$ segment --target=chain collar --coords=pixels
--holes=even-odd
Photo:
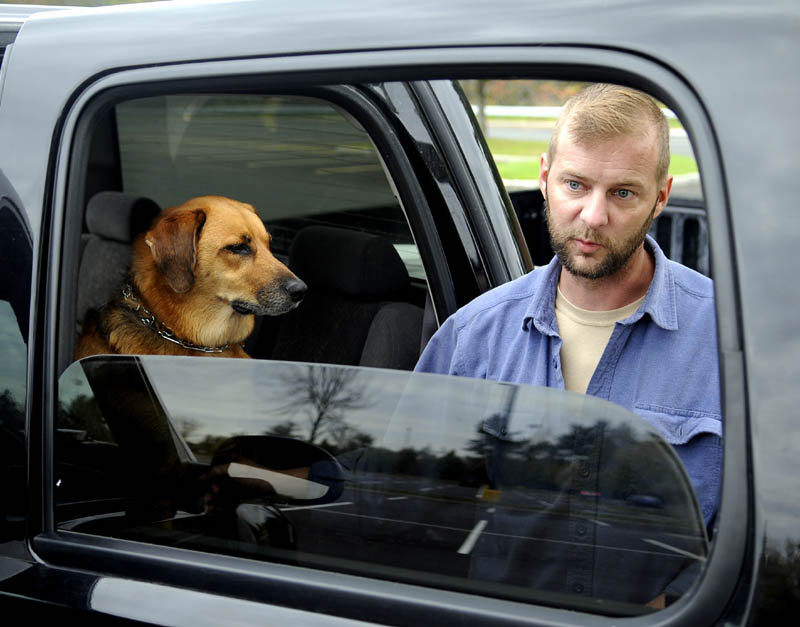
[[[161,337],[170,342],[178,345],[186,349],[197,351],[204,353],[222,353],[230,348],[230,344],[227,343],[221,346],[213,347],[197,345],[177,337],[171,329],[156,318],[144,305],[139,299],[135,293],[131,284],[126,284],[122,290],[123,304],[129,309],[136,314],[141,324],[151,329]]]

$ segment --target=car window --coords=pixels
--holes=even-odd
[[[106,304],[119,300],[126,285],[140,289],[143,273],[129,271],[137,238],[142,239],[160,212],[198,197],[221,197],[252,205],[269,234],[269,252],[281,264],[263,265],[224,288],[217,286],[210,298],[238,300],[249,313],[258,313],[252,333],[207,347],[244,343],[244,351],[252,357],[412,369],[419,354],[423,312],[428,292],[426,271],[397,188],[372,138],[349,111],[325,99],[299,95],[270,95],[190,93],[152,96],[120,102],[96,121],[89,149],[82,239],[77,284],[76,337],[81,338],[85,329],[105,328],[94,319]],[[297,301],[304,298],[303,307],[289,311],[295,303],[270,305],[291,271],[299,282]],[[186,310],[182,320],[159,321],[175,338],[182,338],[181,327],[199,325],[198,310]],[[257,280],[265,284],[245,295],[231,296]],[[207,346],[205,342],[182,340],[181,346]],[[147,303],[153,294],[136,294],[137,302]],[[197,275],[211,275],[211,269],[197,267]],[[232,236],[217,230],[218,239]],[[145,309],[155,311],[151,302]]]
[[[0,183],[5,195],[0,201],[0,265],[5,269],[0,279],[0,345],[3,351],[3,358],[0,362],[0,471],[5,479],[6,493],[0,505],[0,542],[22,538],[24,527],[26,476],[26,432],[25,407],[27,395],[27,348],[32,251],[30,237],[7,187],[5,178],[0,173]]]
[[[553,253],[544,230],[543,204],[538,181],[540,156],[546,150],[556,120],[565,101],[587,84],[553,80],[518,80],[464,80],[460,83],[474,111],[505,186],[511,198],[536,265],[545,265]],[[709,275],[708,235],[699,170],[691,143],[681,122],[674,112],[663,106],[663,110],[669,121],[671,158],[669,172],[674,177],[669,206],[653,223],[650,231],[669,258]]]
[[[340,108],[319,99],[297,96],[261,96],[206,94],[187,94],[143,98],[119,104],[116,108],[123,190],[154,199],[163,209],[178,204],[202,193],[212,193],[248,202],[255,207],[273,237],[272,250],[286,260],[295,234],[305,226],[322,224],[378,234],[389,239],[400,250],[413,279],[426,279],[408,224],[373,143],[356,119]]]
[[[281,362],[153,357],[97,356],[73,364],[61,377],[56,449],[57,522],[60,529],[376,577],[505,598],[626,615],[649,611],[647,603],[665,593],[673,601],[690,585],[708,553],[704,525],[690,485],[676,455],[647,422],[617,406],[595,398],[548,389],[434,375]]]
[[[20,539],[23,531],[26,478],[26,463],[25,440],[26,427],[25,414],[26,384],[26,345],[21,336],[15,314],[7,301],[0,300],[0,341],[4,349],[4,358],[0,364],[0,471],[5,478],[6,492],[0,510],[0,537],[5,541],[15,538]]]
[[[425,203],[435,183],[441,195],[459,196],[435,141],[446,142],[432,119],[427,139],[416,146],[436,181],[415,179],[397,165],[406,147],[393,154],[374,127],[325,89],[270,95],[204,92],[162,94],[116,102],[95,119],[86,160],[78,268],[63,275],[62,298],[75,300],[77,346],[88,336],[100,349],[77,355],[65,344],[54,437],[56,518],[58,529],[282,563],[614,615],[640,614],[677,600],[690,588],[707,560],[709,503],[699,503],[673,446],[689,442],[679,417],[688,410],[652,394],[632,412],[599,399],[555,390],[433,375],[409,375],[422,349],[425,326],[433,334],[428,297],[437,295],[428,277],[457,263],[439,247],[423,256],[417,242],[443,226],[439,216],[425,233],[413,216],[431,210]],[[155,307],[132,289],[138,266],[128,267],[137,249],[161,262],[154,225],[162,210],[206,194],[251,203],[269,233],[271,254],[308,285],[302,304],[278,316],[257,316],[253,332],[240,343],[185,342],[185,326],[203,328],[203,309],[224,300],[228,317],[249,312],[233,297],[217,291],[197,310],[184,301],[173,311],[187,311],[184,327],[161,323]],[[504,163],[527,164],[531,144],[513,137],[503,144],[491,129],[486,137],[535,259],[551,259],[535,173],[508,171]],[[153,352],[147,346],[124,350],[109,348],[121,322],[149,328],[184,355],[242,349],[257,360],[129,356]],[[720,416],[695,412],[691,423],[719,453]],[[480,226],[456,221],[449,238],[481,239],[479,247],[492,245]],[[251,253],[247,241],[225,242],[216,253],[228,264]],[[183,247],[199,257],[201,229],[215,232],[205,212]],[[696,467],[691,477],[716,499],[717,487]],[[459,106],[475,86],[466,81],[450,90]],[[660,226],[659,237],[673,243],[676,230]],[[494,117],[476,106],[475,116],[491,126]],[[657,369],[658,356],[650,354],[643,370]],[[420,186],[413,203],[403,185]],[[190,282],[213,272],[193,269]]]

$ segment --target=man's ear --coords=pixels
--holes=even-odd
[[[540,166],[539,183],[542,194],[546,197],[547,193],[547,175],[549,167],[547,152],[543,152],[540,158]]]
[[[201,231],[206,221],[206,214],[201,208],[171,215],[159,221],[145,236],[145,242],[148,246],[159,271],[163,274],[171,288],[178,293],[185,293],[193,286],[196,261],[197,247]]]
[[[670,174],[667,178],[661,188],[659,189],[654,217],[658,217],[668,203],[668,199],[670,194],[673,181],[673,178]]]

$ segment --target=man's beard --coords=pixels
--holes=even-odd
[[[545,217],[552,247],[562,266],[574,276],[590,279],[599,279],[613,276],[625,266],[644,241],[653,221],[657,205],[657,201],[640,229],[622,242],[612,242],[591,229],[570,229],[560,232],[556,232],[551,220],[547,200],[545,196]],[[568,250],[568,242],[575,239],[581,239],[600,244],[606,251],[606,257],[593,267],[583,267],[576,263],[575,257],[571,257]]]

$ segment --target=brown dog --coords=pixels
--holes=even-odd
[[[227,357],[249,357],[240,345],[254,329],[254,315],[280,315],[296,307],[306,291],[306,285],[269,252],[270,237],[252,205],[219,196],[204,196],[162,211],[147,232],[134,241],[131,264],[131,284],[122,290],[118,299],[106,306],[94,320],[87,321],[78,343],[77,358],[104,353],[193,355],[213,355]]]

